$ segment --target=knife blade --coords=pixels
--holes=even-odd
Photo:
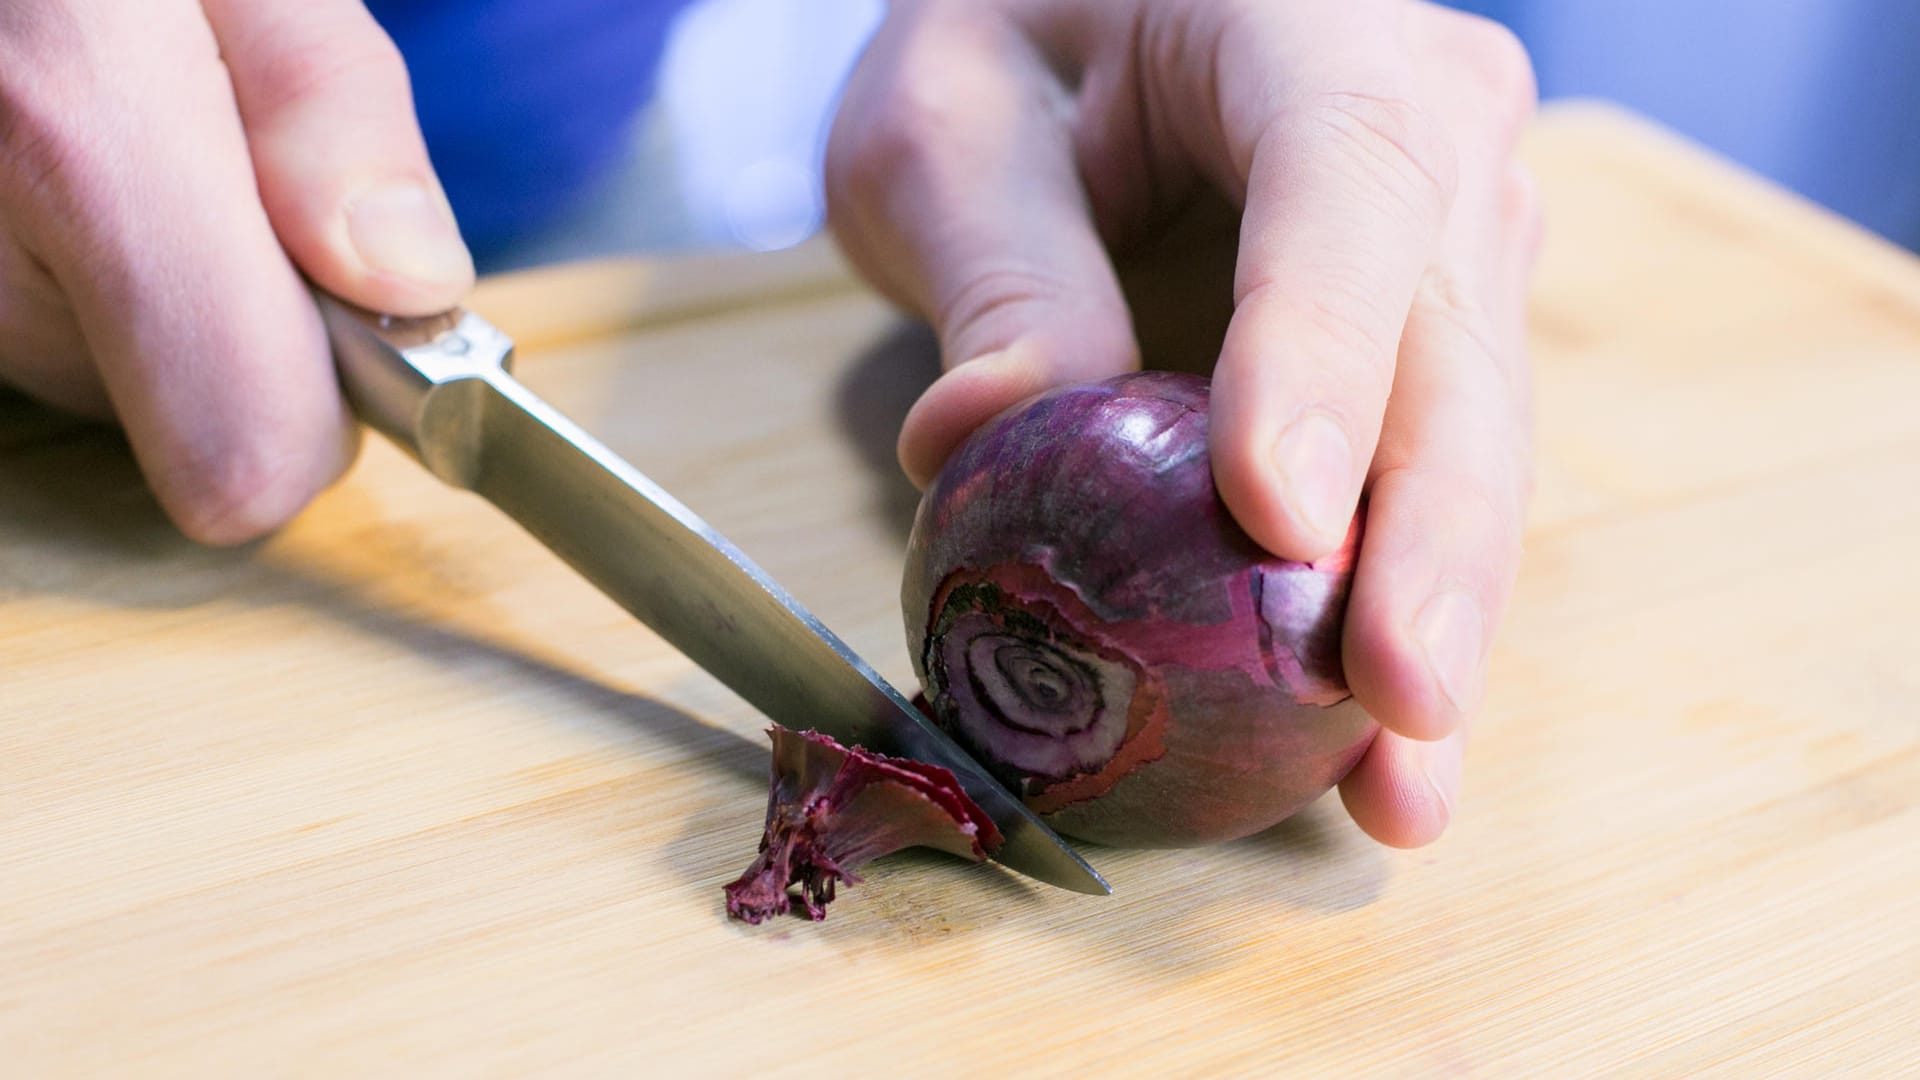
[[[1111,892],[1102,876],[766,573],[690,509],[509,375],[512,339],[472,311],[456,310],[426,318],[383,317],[318,292],[344,390],[357,416],[412,455],[443,481],[486,498],[611,598],[748,702],[784,727],[817,729],[843,742],[948,768],[1006,838],[993,858],[1015,871],[1062,888],[1101,896]]]

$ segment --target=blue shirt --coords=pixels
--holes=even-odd
[[[1616,99],[1903,243],[1920,246],[1920,1],[1894,0],[1457,0],[1456,5],[1500,19],[1515,29],[1533,52],[1544,97],[1598,96]],[[481,256],[564,209],[623,150],[623,134],[648,94],[670,22],[688,0],[370,0],[369,6],[409,58],[422,127],[465,232]],[[773,4],[818,4],[817,17],[831,19],[837,6],[827,0],[767,0]]]
[[[405,55],[411,73],[417,112],[432,157],[468,242],[482,259],[520,234],[563,212],[624,150],[626,133],[649,94],[670,23],[689,0],[369,0],[367,5]]]

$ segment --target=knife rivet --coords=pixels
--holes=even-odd
[[[454,356],[464,356],[472,350],[472,343],[467,337],[456,332],[450,332],[440,341],[440,347],[446,354]]]

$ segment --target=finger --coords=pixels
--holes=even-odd
[[[1436,742],[1421,742],[1382,730],[1354,769],[1339,784],[1342,801],[1354,821],[1376,841],[1398,848],[1421,847],[1437,839],[1451,823],[1458,803],[1465,744],[1464,733]]]
[[[305,285],[286,258],[260,205],[245,141],[215,42],[197,4],[155,3],[137,20],[98,17],[87,24],[88,38],[61,54],[43,56],[31,88],[10,104],[32,137],[14,143],[13,176],[36,179],[9,187],[22,240],[66,295],[140,463],[162,504],[186,533],[207,542],[238,542],[283,522],[342,471],[352,455],[352,436],[336,388],[328,346]],[[116,58],[111,81],[100,76],[95,65],[102,55]]]
[[[407,73],[396,49],[359,0],[312,0],[291,4],[263,4],[253,0],[203,0],[231,76],[262,200],[277,235],[298,266],[319,285],[365,307],[395,314],[426,315],[453,307],[473,282],[474,266],[432,169],[414,115]]]
[[[1540,238],[1540,203],[1531,176],[1510,155],[1534,105],[1533,81],[1523,49],[1498,26],[1448,13],[1423,24],[1425,34],[1441,36],[1446,56],[1474,58],[1472,76],[1433,96],[1462,148],[1469,179],[1456,199],[1440,242],[1439,269],[1428,272],[1412,306],[1374,477],[1369,535],[1349,624],[1347,668],[1362,702],[1391,730],[1427,740],[1457,729],[1479,708],[1488,642],[1503,610],[1517,569],[1525,504],[1531,489],[1531,385],[1525,358],[1525,300]]]
[[[0,385],[8,385],[61,410],[96,419],[111,419],[111,407],[96,370],[88,363],[87,347],[62,293],[44,268],[27,255],[12,236],[0,230]]]
[[[1494,326],[1518,345],[1527,291],[1543,232],[1537,183],[1514,153],[1537,108],[1537,85],[1526,49],[1515,35],[1495,21],[1449,9],[1421,5],[1407,23],[1424,92],[1459,150],[1461,181],[1442,239],[1439,260],[1465,288],[1482,302]]]
[[[1242,147],[1246,198],[1235,290],[1235,311],[1215,374],[1216,408],[1211,444],[1221,496],[1250,535],[1278,555],[1307,560],[1334,550],[1345,536],[1373,452],[1393,375],[1397,348],[1415,289],[1434,252],[1455,191],[1453,147],[1440,124],[1420,108],[1391,7],[1288,5],[1226,46],[1218,73],[1227,142]],[[1252,120],[1232,120],[1268,92],[1253,71],[1296,73]],[[1325,58],[1307,47],[1326,40],[1352,43]]]
[[[1528,487],[1526,390],[1513,358],[1520,346],[1501,341],[1490,318],[1437,271],[1414,304],[1368,503],[1368,527],[1347,615],[1343,655],[1349,682],[1361,703],[1386,729],[1419,739],[1437,739],[1456,729],[1478,709],[1490,636],[1503,614],[1519,563],[1522,520]]]
[[[948,372],[920,399],[902,427],[901,460],[909,475],[924,485],[963,437],[996,412],[1045,387],[1129,370],[1139,364],[1126,304],[1096,228],[1074,163],[1064,90],[1025,38],[991,12],[975,5],[897,7],[850,82],[829,148],[829,219],[851,259],[885,291],[932,321]]]
[[[1534,273],[1544,241],[1545,225],[1537,180],[1526,166],[1516,161],[1507,163],[1498,184],[1498,203],[1495,213],[1495,234],[1508,240],[1493,261],[1486,290],[1488,313],[1498,332],[1515,347],[1525,346],[1527,320],[1527,303]]]

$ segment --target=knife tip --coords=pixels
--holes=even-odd
[[[1093,867],[1055,835],[1034,826],[1018,827],[1006,834],[1003,844],[992,858],[1009,868],[1050,885],[1086,895],[1110,896],[1113,888]]]

